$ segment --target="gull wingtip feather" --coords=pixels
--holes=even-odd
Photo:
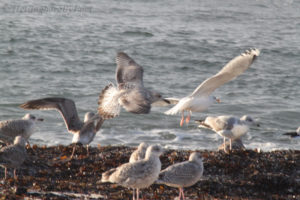
[[[260,52],[261,51],[257,48],[251,49],[253,51],[251,51],[254,55],[259,56]]]
[[[245,50],[241,55],[243,56],[248,55],[252,55],[259,56],[260,54],[260,50],[257,48],[250,48],[252,49]]]

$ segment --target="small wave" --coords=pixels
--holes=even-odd
[[[126,31],[121,34],[128,36],[143,37],[152,37],[155,35],[149,32],[139,31]]]

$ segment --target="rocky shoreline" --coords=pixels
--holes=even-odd
[[[85,148],[81,147],[77,147],[75,159],[69,160],[73,146],[56,146],[50,147],[33,145],[35,146],[27,149],[28,156],[21,169],[18,170],[18,180],[13,180],[11,172],[8,180],[0,182],[0,199],[23,199],[21,198],[52,199],[131,199],[132,195],[132,191],[114,184],[105,183],[100,183],[102,172],[127,162],[134,148],[122,146],[116,146],[94,147],[90,148],[90,156],[87,156]],[[219,151],[200,151],[204,161],[204,172],[203,179],[193,186],[185,189],[185,194],[188,199],[300,199],[300,150],[264,152],[259,152],[251,150],[242,150],[240,151],[234,151],[229,154]],[[151,199],[166,200],[173,199],[178,196],[178,190],[167,186],[154,184],[149,188],[142,190],[144,199]],[[162,169],[174,163],[180,162],[188,159],[190,151],[167,150],[161,157]],[[4,169],[1,169],[0,174],[1,180],[4,176]]]

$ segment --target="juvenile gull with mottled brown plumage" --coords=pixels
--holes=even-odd
[[[148,143],[147,145],[145,142],[141,142],[143,143],[140,143],[138,147],[131,155],[129,161],[130,163],[135,162],[141,160],[145,158],[145,154],[148,147]]]
[[[200,153],[194,152],[190,155],[190,156],[188,161],[177,163],[168,167],[160,172],[158,180],[155,182],[158,184],[163,184],[167,185],[171,187],[175,187],[179,188],[179,200],[180,200],[181,196],[184,200],[185,199],[184,195],[183,188],[191,186],[195,184],[199,181],[202,176],[204,168],[203,165],[202,159]]]
[[[43,121],[43,119],[37,118],[34,115],[30,114],[26,114],[22,119],[12,120],[0,121],[0,141],[5,142],[3,143],[11,144],[13,143],[16,136],[22,136],[27,142],[29,138],[33,133],[35,129],[36,121]]]
[[[79,143],[83,145],[87,145],[87,151],[89,155],[88,146],[93,140],[96,134],[102,126],[104,119],[100,116],[91,112],[87,112],[85,115],[84,121],[81,121],[78,115],[76,107],[74,101],[70,99],[64,98],[52,97],[54,98],[45,98],[33,100],[26,102],[19,107],[26,109],[50,110],[55,110],[59,111],[63,118],[66,126],[69,132],[74,134],[73,135],[72,143]],[[73,157],[75,150],[75,145],[71,157]]]
[[[162,98],[160,94],[149,90],[144,87],[143,80],[143,68],[139,65],[131,58],[127,54],[123,52],[118,52],[116,59],[117,66],[116,73],[117,88],[112,84],[107,85],[102,91],[99,96],[98,107],[98,111],[104,119],[114,118],[120,114],[121,106],[129,112],[137,114],[146,114],[150,112],[152,102],[153,103],[162,100]],[[169,101],[163,100],[167,102]]]
[[[103,173],[101,181],[106,182],[116,183],[124,187],[131,188],[133,189],[133,199],[135,199],[135,188],[137,191],[137,200],[139,200],[139,189],[146,188],[153,184],[158,177],[159,173],[161,169],[161,163],[159,157],[163,151],[161,146],[157,145],[150,145],[147,149],[145,158],[141,160],[131,163],[126,163],[116,168],[110,170]]]
[[[26,158],[27,155],[25,147],[25,143],[26,143],[25,139],[21,136],[17,136],[14,141],[14,144],[4,147],[0,150],[0,166],[4,167],[5,169],[5,180],[7,177],[7,168],[14,168],[14,178],[17,179],[16,170],[18,168],[19,168]]]

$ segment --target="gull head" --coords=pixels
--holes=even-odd
[[[91,118],[95,116],[95,113],[91,112],[87,112],[84,117],[84,122],[86,122],[91,119]]]
[[[255,125],[259,127],[260,126],[251,116],[245,115],[241,117],[240,120],[246,122],[247,125]]]
[[[170,104],[170,101],[167,100],[163,98],[161,94],[157,92],[153,91],[150,91],[150,94],[151,98],[150,99],[151,103],[155,103],[154,102],[162,100],[163,101],[168,104]]]
[[[26,141],[22,136],[16,136],[14,140],[14,143],[15,145],[18,144],[25,147]]]
[[[28,113],[28,114],[25,115],[22,119],[26,120],[35,121],[41,121],[45,120],[41,118],[37,118],[33,115]]]
[[[148,147],[146,151],[146,155],[145,158],[149,158],[151,156],[155,156],[159,157],[163,152],[163,148],[159,145],[152,145]]]
[[[143,142],[139,144],[138,149],[139,150],[144,150],[144,152],[147,148],[148,146],[149,145],[144,142]]]
[[[197,164],[202,164],[202,158],[199,152],[195,152],[191,153],[189,157],[189,161],[193,161],[199,163]]]

